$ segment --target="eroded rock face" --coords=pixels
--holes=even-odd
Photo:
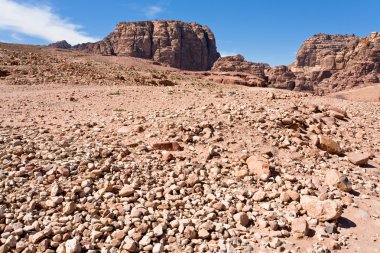
[[[322,94],[347,89],[367,83],[375,83],[379,81],[380,71],[380,33],[376,32],[365,38],[360,38],[354,35],[336,35],[318,34],[305,41],[300,48],[297,54],[295,62],[291,65],[291,69],[297,77],[296,84],[297,88],[301,90],[310,89],[317,93]]]
[[[280,66],[276,66],[266,71],[268,78],[269,87],[293,90],[295,87],[295,81],[296,77],[295,74],[286,66],[282,65]]]
[[[212,68],[213,76],[209,79],[216,81],[224,83],[234,83],[249,86],[262,87],[266,87],[268,83],[268,79],[265,74],[265,70],[270,68],[268,64],[261,63],[257,63],[246,61],[242,55],[236,55],[234,56],[227,56],[219,58],[214,64]]]
[[[251,86],[270,87],[284,89],[306,91],[322,94],[348,89],[357,86],[362,86],[368,83],[378,83],[380,80],[380,34],[376,32],[365,38],[360,38],[354,35],[336,35],[318,34],[306,40],[301,46],[297,54],[295,62],[289,66],[276,66],[272,68],[266,64],[245,61],[244,57],[240,55],[224,57],[218,59],[213,66],[211,80],[224,83],[233,83]],[[242,73],[246,76],[237,76]]]
[[[265,70],[266,69],[270,68],[268,64],[259,63],[255,63],[247,61],[245,61],[244,57],[241,55],[237,55],[233,56],[228,56],[219,58],[214,64],[213,68],[212,69],[213,71],[226,72],[242,72],[250,74],[261,78],[266,81]]]
[[[195,23],[187,23],[179,21],[143,21],[141,22],[122,22],[118,24],[114,31],[101,41],[94,43],[81,44],[73,47],[83,51],[106,55],[129,56],[149,59],[166,64],[172,67],[188,70],[210,70],[213,64],[220,56],[216,49],[216,44],[214,36],[212,32],[207,26],[203,26]]]

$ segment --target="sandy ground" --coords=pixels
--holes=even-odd
[[[291,92],[229,85],[211,85],[207,87],[196,85],[184,85],[172,87],[102,86],[73,86],[61,85],[39,86],[12,86],[0,84],[0,118],[1,127],[7,127],[18,129],[22,135],[24,127],[37,126],[48,128],[64,127],[95,122],[101,127],[101,134],[107,135],[115,132],[123,126],[134,127],[143,125],[146,129],[143,135],[131,136],[128,142],[140,141],[151,143],[158,141],[161,137],[148,134],[152,126],[152,132],[156,131],[156,127],[145,123],[145,119],[155,118],[152,122],[170,121],[171,115],[186,111],[191,114],[179,116],[185,123],[201,110],[211,104],[220,107],[232,104],[253,104],[268,108],[286,107],[299,103],[302,99],[303,105],[314,104],[324,104],[343,107],[353,114],[361,112],[361,108],[366,110],[366,120],[376,124],[367,126],[366,131],[378,140],[380,136],[378,119],[379,113],[379,103],[365,103],[339,99],[304,96],[300,93],[295,94]],[[379,252],[380,246],[379,236],[380,228],[380,202],[378,197],[372,195],[368,200],[360,196],[354,196],[355,205],[347,207],[338,223],[342,223],[339,230],[340,236],[347,236],[347,244],[341,247],[347,252]],[[287,248],[299,248],[301,252],[318,241],[323,244],[329,242],[330,238],[319,238],[315,236],[300,240],[290,239]],[[252,130],[236,127],[226,139],[240,141],[243,133]],[[374,163],[375,167],[363,168],[356,168],[354,173],[366,173],[369,169],[377,178],[380,167]],[[262,99],[272,92],[282,99],[270,100]],[[233,145],[228,151],[239,153],[239,145]],[[251,140],[256,146],[260,140],[256,138]],[[221,120],[226,115],[219,115]]]

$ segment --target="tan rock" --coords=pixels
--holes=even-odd
[[[308,235],[309,227],[307,221],[303,218],[297,218],[292,221],[292,228],[291,226],[293,237],[297,239],[301,238]]]
[[[136,252],[138,248],[138,246],[136,242],[132,239],[129,237],[125,237],[124,242],[123,249],[127,250],[129,252]]]
[[[326,136],[320,134],[319,139],[318,147],[323,150],[326,151],[331,154],[336,154],[338,155],[342,153],[341,146],[340,148],[339,144],[330,138]]]
[[[239,170],[235,171],[235,176],[238,178],[242,179],[247,176],[248,176],[249,172],[248,174],[248,170],[244,169]]]
[[[190,239],[195,239],[197,237],[197,233],[194,228],[195,227],[189,226],[187,226],[184,231],[184,234],[185,238]]]
[[[350,192],[352,189],[352,185],[349,179],[344,175],[343,175],[336,170],[335,169],[331,169],[327,171],[325,178],[325,183],[330,187],[336,187],[341,190],[345,192]]]
[[[192,187],[193,186],[199,182],[199,178],[198,175],[194,174],[191,174],[186,181],[186,183],[187,185]]]
[[[243,212],[242,212],[235,214],[233,217],[236,222],[242,226],[247,227],[249,224],[249,218],[247,214]]]
[[[69,215],[75,212],[75,211],[77,207],[75,203],[73,202],[67,202],[64,206],[62,211],[64,211],[62,212],[66,215]]]
[[[129,185],[124,185],[120,191],[119,192],[119,196],[123,197],[127,197],[133,195],[135,191],[133,187]]]
[[[258,180],[259,179],[265,181],[267,181],[271,175],[271,172],[269,167],[269,163],[263,158],[256,156],[251,156],[246,160],[247,166],[248,164],[249,173],[256,176]]]
[[[208,239],[210,237],[210,233],[205,229],[201,229],[198,233],[198,237],[202,239]]]
[[[76,238],[72,238],[74,239],[67,240],[65,244],[65,252],[68,253],[80,253],[81,251],[81,246],[79,240]]]
[[[305,195],[303,197],[302,195],[300,202],[303,209],[306,210],[307,214],[311,217],[319,220],[320,221],[327,221],[336,219],[340,217],[342,213],[342,210],[340,204],[332,200],[326,200],[322,201],[317,198],[319,197]]]
[[[300,199],[300,194],[298,192],[290,190],[286,191],[286,192],[293,201],[299,201]]]
[[[348,158],[351,163],[355,165],[361,166],[367,164],[368,161],[371,156],[369,153],[353,152],[348,154]]]
[[[259,202],[264,200],[266,197],[266,193],[264,191],[260,190],[256,192],[253,196],[253,198],[254,200]]]
[[[165,161],[170,161],[174,159],[174,158],[173,154],[170,153],[166,151],[165,150],[162,154],[162,159]]]

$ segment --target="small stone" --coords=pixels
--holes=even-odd
[[[53,197],[58,195],[61,191],[61,190],[58,184],[53,184],[51,190],[51,196]]]
[[[340,173],[336,170],[335,169],[331,169],[327,171],[325,178],[325,183],[330,187],[336,187],[341,190],[345,192],[350,192],[352,189],[352,185],[349,179],[345,176]]]
[[[333,234],[335,231],[335,226],[331,224],[330,224],[328,225],[324,228],[324,231],[329,234]]]
[[[169,161],[173,160],[174,158],[173,154],[170,153],[166,151],[165,150],[162,154],[162,158],[163,160],[168,162]]]
[[[244,169],[240,169],[242,170],[238,170],[235,172],[235,176],[238,178],[242,179],[247,176],[248,176],[249,172],[248,174],[248,170]]]
[[[151,238],[147,233],[146,235],[142,237],[142,238],[139,242],[140,245],[145,246],[149,245],[151,242]]]
[[[137,249],[137,244],[134,240],[129,237],[125,237],[124,242],[123,249],[127,250],[129,252],[135,252]]]
[[[286,191],[286,192],[293,201],[299,201],[300,199],[300,194],[298,192],[291,190],[290,190]]]
[[[164,251],[164,247],[163,244],[159,243],[155,243],[153,247],[152,253],[160,253]]]
[[[131,212],[131,217],[134,218],[140,218],[142,216],[142,212],[137,208],[133,208]]]
[[[10,249],[10,248],[7,244],[3,244],[5,245],[0,246],[0,253],[8,253]]]
[[[236,222],[241,225],[245,227],[247,227],[249,224],[249,218],[247,214],[243,212],[242,212],[235,214],[233,217]]]
[[[63,212],[65,215],[69,215],[75,212],[76,208],[76,204],[73,202],[67,202],[63,208]]]
[[[301,238],[308,235],[309,227],[307,221],[303,218],[297,218],[292,221],[292,233],[293,237],[297,239]]]
[[[185,238],[189,239],[192,240],[190,239],[195,239],[197,237],[197,233],[194,228],[195,227],[190,226],[187,226],[184,231],[184,234]]]
[[[348,158],[348,159],[352,164],[360,166],[367,164],[369,159],[372,156],[368,153],[354,152],[347,154]]]
[[[74,238],[70,240],[67,240],[65,244],[65,248],[66,252],[64,253],[80,253],[81,251],[81,246],[79,240],[76,238]]]
[[[341,146],[340,148],[339,144],[327,136],[321,135],[319,137],[319,142],[317,146],[321,149],[331,154],[336,154],[338,155],[342,153]]]
[[[164,232],[164,230],[162,224],[160,224],[156,226],[153,230],[153,232],[156,237],[162,236]]]
[[[253,196],[253,198],[254,200],[259,202],[264,200],[266,197],[266,193],[264,191],[260,190],[256,192]]]
[[[36,243],[40,241],[44,238],[51,234],[52,230],[50,229],[45,229],[36,233],[30,237],[30,241],[35,244]]]
[[[352,197],[348,196],[344,196],[341,198],[344,204],[348,205],[353,203],[353,201]]]
[[[91,233],[91,237],[92,241],[94,241],[99,238],[103,235],[103,233],[99,231],[93,230]]]
[[[202,239],[208,239],[210,237],[210,233],[206,230],[205,229],[201,229],[198,233],[198,237]]]
[[[129,185],[124,185],[120,191],[119,192],[119,196],[123,197],[127,197],[133,195],[135,191],[133,187]]]
[[[186,184],[191,187],[198,183],[199,181],[199,177],[195,174],[191,174],[186,181]]]

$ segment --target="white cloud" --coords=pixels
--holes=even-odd
[[[11,36],[11,38],[15,40],[15,41],[22,42],[24,39],[20,36],[18,36],[20,35],[16,33],[12,33]]]
[[[151,5],[153,6],[148,6],[144,11],[144,15],[149,18],[152,19],[156,18],[158,14],[164,11],[165,10],[161,7],[157,5]]]
[[[20,34],[41,38],[49,42],[53,42],[61,40],[67,40],[70,44],[74,44],[97,41],[98,39],[87,35],[80,30],[81,27],[68,21],[67,19],[63,19],[52,11],[51,7],[38,5],[31,5],[19,3],[13,0],[0,0],[0,29],[9,31]]]

